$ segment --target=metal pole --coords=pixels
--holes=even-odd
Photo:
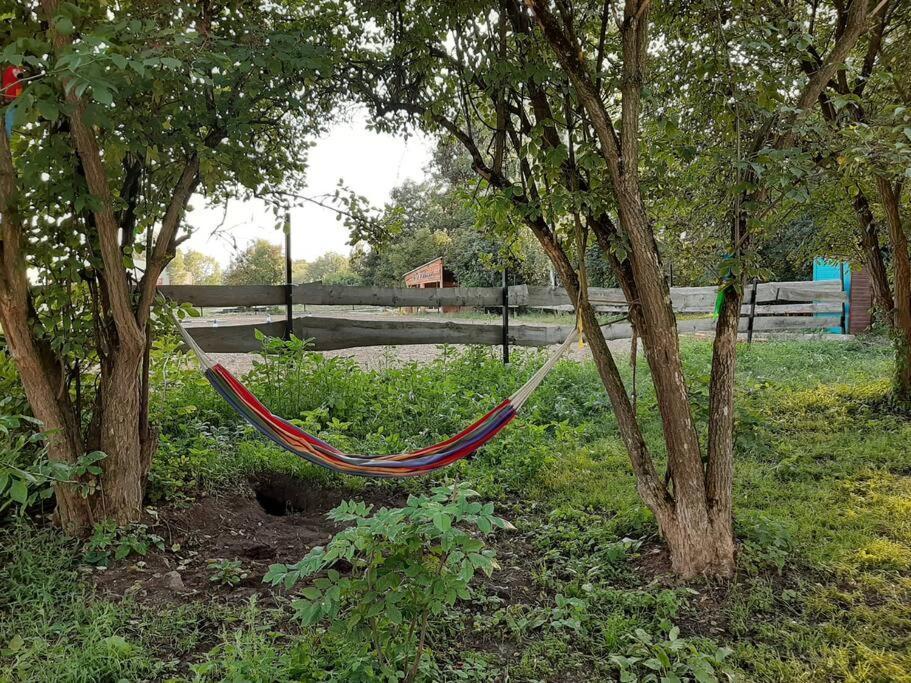
[[[750,298],[750,309],[748,322],[747,343],[751,344],[752,341],[755,315],[758,284],[758,280],[754,276],[752,284],[752,288]],[[739,320],[739,311],[738,313],[738,322]]]
[[[508,292],[507,269],[505,265],[502,274],[502,359],[504,364],[509,364],[509,340],[508,336],[509,320],[509,303]]]
[[[286,314],[285,339],[286,341],[290,340],[293,333],[293,294],[292,271],[291,242],[291,224],[290,213],[286,213],[284,228],[285,236],[285,292]]]

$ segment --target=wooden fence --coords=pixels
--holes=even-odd
[[[509,324],[505,315],[502,324],[445,319],[431,321],[376,316],[375,320],[307,315],[287,321],[191,328],[192,335],[204,350],[212,352],[255,352],[261,347],[254,334],[257,329],[269,336],[281,337],[291,332],[300,338],[312,338],[316,351],[369,346],[431,344],[463,344],[508,345],[539,347],[560,343],[571,330],[570,326],[535,324]],[[445,306],[501,308],[507,299],[510,308],[569,310],[573,307],[563,288],[524,286],[473,288],[393,288],[337,286],[307,284],[264,286],[207,286],[179,285],[158,287],[167,298],[203,308],[307,305],[359,305],[392,308],[410,307],[437,308]],[[845,295],[838,281],[760,283],[746,288],[740,328],[742,332],[805,331],[844,326]],[[713,287],[671,287],[672,303],[677,314],[711,314],[718,290]],[[602,312],[624,312],[627,304],[620,289],[590,288],[589,299]],[[712,333],[716,321],[709,317],[683,318],[677,322],[680,333]],[[616,323],[603,328],[608,339],[628,338],[631,334],[629,323]]]

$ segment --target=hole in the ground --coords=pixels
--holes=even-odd
[[[351,497],[350,493],[346,496],[344,491],[320,488],[309,482],[281,473],[264,473],[256,476],[250,482],[257,501],[266,513],[273,516],[282,516],[301,513],[325,513],[335,507],[346,497]]]
[[[311,482],[286,474],[277,472],[263,472],[251,477],[250,483],[258,503],[267,514],[274,516],[284,516],[293,514],[316,515],[324,515],[345,500],[362,500],[373,505],[376,510],[382,506],[393,507],[401,505],[405,499],[405,492],[389,487],[372,487],[359,491],[342,488],[324,488]]]

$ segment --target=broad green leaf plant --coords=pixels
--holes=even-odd
[[[493,503],[479,503],[476,492],[461,485],[434,488],[429,495],[411,495],[404,507],[374,509],[363,502],[344,502],[328,514],[331,521],[350,525],[323,547],[316,547],[294,565],[273,564],[263,581],[288,589],[314,576],[293,605],[302,623],[310,625],[328,621],[329,630],[371,643],[379,667],[386,674],[405,671],[405,680],[413,680],[419,672],[431,619],[440,617],[458,601],[471,598],[470,583],[478,571],[489,576],[498,567],[493,550],[486,548],[483,538],[494,530],[512,528],[509,523],[493,514]],[[340,563],[351,563],[351,572],[341,573],[335,566]]]

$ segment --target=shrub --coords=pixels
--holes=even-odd
[[[470,597],[469,583],[478,570],[489,574],[497,567],[492,550],[486,549],[483,541],[465,530],[472,528],[486,535],[495,527],[506,528],[510,524],[493,515],[493,506],[473,500],[478,495],[471,490],[454,486],[435,488],[429,496],[410,496],[404,508],[382,508],[373,515],[371,507],[362,502],[344,502],[328,515],[334,522],[354,524],[336,535],[326,547],[316,547],[296,565],[273,564],[263,581],[290,588],[303,579],[326,571],[300,592],[303,597],[294,603],[296,614],[306,625],[331,620],[330,633],[347,634],[371,643],[382,674],[392,677],[405,670],[405,680],[414,680],[422,663],[430,619],[441,615],[449,606]],[[352,564],[351,574],[343,575],[332,566],[341,559]]]
[[[105,457],[103,453],[96,451],[85,454],[74,464],[53,462],[48,459],[44,434],[32,431],[34,427],[41,424],[36,420],[27,416],[4,414],[0,412],[0,513],[12,506],[16,506],[20,512],[39,502],[50,499],[53,495],[53,484],[58,483],[67,483],[75,488],[80,495],[88,495],[94,491],[95,477],[102,471],[97,463]],[[4,409],[7,403],[4,399],[0,404],[0,411]]]
[[[212,572],[209,577],[210,582],[232,587],[238,585],[247,578],[249,574],[243,567],[242,563],[237,560],[216,559],[208,562],[207,567]]]
[[[92,535],[85,543],[83,560],[88,564],[100,567],[107,567],[114,561],[118,561],[133,555],[145,556],[150,548],[154,547],[160,550],[164,548],[164,541],[162,537],[149,532],[147,525],[138,523],[131,524],[127,527],[117,527],[116,522],[110,519],[96,524]]]

